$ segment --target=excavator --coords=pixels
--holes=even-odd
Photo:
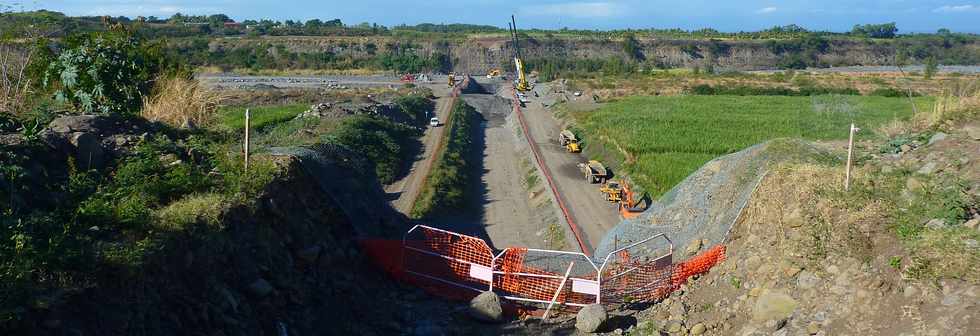
[[[619,211],[621,216],[625,219],[632,219],[637,217],[647,209],[643,207],[639,207],[640,200],[635,199],[632,191],[629,185],[625,180],[621,180],[621,194],[623,196],[619,204]]]
[[[528,81],[524,70],[524,66],[520,51],[517,31],[516,26],[516,20],[512,14],[512,21],[509,25],[513,44],[515,51],[514,59],[515,65],[515,70],[518,76],[515,87],[519,91],[523,92],[530,91],[532,88]]]
[[[501,69],[490,69],[487,73],[486,77],[488,78],[486,79],[492,79],[492,78],[500,76],[501,71],[499,70]]]
[[[454,73],[450,73],[448,76],[448,87],[451,88],[455,87],[456,81],[455,75]]]

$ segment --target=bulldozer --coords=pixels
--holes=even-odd
[[[569,130],[565,129],[560,132],[558,141],[560,145],[564,148],[570,153],[576,153],[581,152],[580,145],[577,138],[574,133]]]
[[[622,202],[623,198],[623,189],[619,183],[615,181],[608,181],[600,187],[600,191],[603,195],[606,200],[612,203],[618,203]]]

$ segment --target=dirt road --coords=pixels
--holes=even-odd
[[[581,155],[568,153],[557,144],[557,135],[560,131],[560,125],[551,112],[541,104],[548,91],[548,85],[540,85],[535,88],[541,97],[537,97],[533,94],[528,95],[529,102],[523,110],[528,125],[530,136],[538,145],[546,165],[551,173],[560,197],[568,210],[573,221],[579,228],[589,253],[599,244],[606,232],[620,221],[616,205],[605,201],[599,191],[599,185],[587,183],[577,164],[588,160]]]
[[[423,176],[430,168],[433,163],[433,158],[437,144],[444,134],[445,126],[427,127],[420,141],[423,145],[423,151],[413,164],[408,174],[399,180],[385,187],[385,191],[390,195],[398,195],[390,202],[396,210],[406,215],[410,213],[412,205],[422,186]],[[449,95],[449,89],[433,87],[433,91],[437,97],[435,112],[440,121],[445,121],[451,110],[453,100]]]

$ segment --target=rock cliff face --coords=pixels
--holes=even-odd
[[[275,54],[275,47],[282,46],[290,52],[330,52],[341,57],[368,58],[393,50],[412,51],[420,55],[444,54],[449,56],[453,71],[481,74],[491,68],[509,69],[512,63],[513,45],[506,36],[459,39],[411,39],[387,37],[271,37],[248,39],[221,39],[212,41],[209,46],[212,51],[267,45],[271,53]],[[703,65],[706,59],[713,59],[716,67],[728,69],[749,70],[773,69],[777,67],[780,57],[767,48],[766,41],[718,41],[645,39],[640,41],[640,52],[647,61],[667,67],[690,67]],[[526,60],[558,57],[569,60],[586,59],[604,59],[612,57],[626,57],[620,41],[605,39],[583,38],[556,38],[529,38],[521,41],[521,50]],[[896,46],[900,42],[890,41],[830,40],[827,50],[815,56],[822,63],[835,66],[864,65],[868,66],[893,64]],[[951,46],[946,52],[962,54],[980,53],[980,42]]]

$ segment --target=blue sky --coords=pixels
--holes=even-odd
[[[749,0],[739,1],[711,0],[585,0],[578,1],[552,0],[496,1],[492,0],[421,1],[399,0],[360,0],[350,1],[322,0],[196,0],[0,0],[0,4],[16,2],[25,3],[25,9],[42,8],[64,12],[70,15],[85,15],[168,16],[176,12],[191,14],[225,13],[236,19],[263,18],[305,20],[314,18],[325,19],[339,18],[346,23],[374,22],[385,25],[429,23],[462,23],[489,24],[505,27],[510,14],[517,14],[519,26],[526,28],[558,28],[562,27],[590,29],[643,28],[676,28],[693,29],[710,27],[725,31],[754,30],[793,23],[815,30],[847,31],[856,23],[897,22],[900,32],[933,32],[939,28],[948,28],[954,31],[980,33],[980,1],[962,0],[873,0],[859,1],[837,0]]]

